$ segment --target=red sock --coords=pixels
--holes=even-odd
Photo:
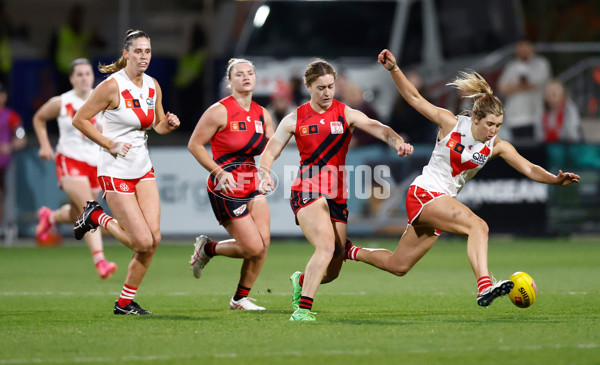
[[[109,222],[114,219],[114,218],[110,216],[103,212],[102,212],[98,218],[98,226],[100,226],[106,229]]]
[[[312,310],[313,300],[314,299],[309,297],[303,296],[301,296],[300,302],[299,304],[299,308],[308,309],[308,310]]]
[[[122,291],[118,300],[118,304],[120,307],[124,307],[131,303],[136,295],[137,290],[138,289],[124,284],[123,287]]]
[[[477,280],[478,290],[478,294],[480,294],[486,289],[492,286],[492,284],[491,280],[489,276],[482,276]]]
[[[344,260],[353,260],[358,261],[357,259],[357,255],[358,251],[362,249],[363,247],[353,245],[353,243],[349,240],[347,240],[347,241],[344,254]]]
[[[104,213],[103,210],[99,209],[96,210],[95,210],[90,214],[90,218],[95,225],[99,225],[98,221],[100,216],[100,215]]]
[[[213,257],[216,255],[216,247],[218,242],[212,241],[210,241],[206,243],[204,247],[204,250],[207,255],[208,256],[212,258]]]
[[[238,301],[243,298],[248,296],[251,289],[240,285],[239,283],[235,294],[233,299],[236,301]]]

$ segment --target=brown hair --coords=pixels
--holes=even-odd
[[[337,77],[337,73],[331,65],[325,61],[321,59],[316,59],[308,65],[305,71],[304,78],[305,85],[310,86],[318,77],[330,74],[334,76],[334,81]]]
[[[502,103],[497,97],[493,95],[493,91],[485,79],[481,75],[474,71],[466,72],[461,71],[456,79],[452,83],[446,84],[449,86],[453,86],[464,93],[464,97],[474,99],[472,110],[468,114],[475,117],[480,120],[491,114],[498,116],[504,115],[504,107]]]
[[[127,61],[122,55],[118,60],[108,65],[101,65],[101,63],[98,67],[99,71],[103,73],[114,73],[124,68],[127,64]],[[134,40],[140,38],[147,38],[149,41],[150,39],[146,34],[146,33],[140,30],[133,30],[131,29],[126,32],[123,49],[127,50],[131,47]]]
[[[83,64],[90,65],[91,67],[91,62],[86,58],[77,58],[73,60],[70,65],[69,76],[71,76],[74,74],[76,66]]]

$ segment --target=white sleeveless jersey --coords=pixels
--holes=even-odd
[[[150,76],[143,74],[143,85],[139,89],[129,78],[123,69],[108,77],[117,81],[119,89],[119,106],[115,109],[104,111],[102,120],[103,134],[114,142],[127,142],[132,144],[126,156],[113,156],[107,149],[101,149],[98,167],[98,176],[109,176],[124,179],[133,179],[143,177],[152,167],[147,146],[147,130],[154,124],[155,118],[156,87],[154,81]]]
[[[464,116],[458,116],[458,122],[452,131],[436,144],[429,162],[423,169],[422,174],[411,183],[429,191],[441,192],[454,197],[458,194],[466,182],[475,176],[478,171],[484,166],[492,154],[494,141],[496,137],[484,143],[474,139],[471,130],[472,118]]]
[[[78,97],[74,90],[64,93],[60,96],[61,104],[59,114],[57,120],[59,131],[59,139],[56,148],[57,152],[75,160],[82,161],[92,166],[97,166],[98,162],[100,147],[92,141],[87,138],[84,134],[72,125],[73,117],[79,108],[87,101]],[[100,122],[99,115],[98,115],[90,121],[95,125]]]

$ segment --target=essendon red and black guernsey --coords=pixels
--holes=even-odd
[[[345,161],[351,137],[351,133],[345,117],[345,104],[334,99],[329,109],[321,114],[314,111],[308,102],[297,108],[297,120],[295,132],[295,137],[301,160],[298,175],[291,188],[292,191],[309,192],[316,192],[339,203],[345,203],[347,199],[347,192],[345,180]]]
[[[226,193],[216,188],[217,182],[212,174],[208,182],[208,191],[234,197],[246,197],[258,188],[258,177],[254,157],[262,152],[266,144],[264,116],[262,107],[253,101],[249,111],[242,108],[232,95],[219,101],[227,110],[227,126],[222,130],[217,132],[211,140],[212,155],[215,162],[227,171],[232,173],[238,185],[233,193]]]

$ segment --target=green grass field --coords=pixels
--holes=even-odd
[[[313,310],[318,312],[316,323],[289,322],[291,311],[289,274],[303,269],[313,249],[305,242],[274,242],[263,270],[250,295],[268,311],[257,313],[228,310],[228,302],[236,287],[241,261],[219,257],[212,260],[199,281],[193,278],[187,262],[192,251],[191,243],[171,242],[161,246],[136,298],[142,306],[154,312],[152,316],[114,316],[112,306],[121,289],[131,251],[109,240],[104,253],[119,265],[117,273],[105,282],[96,277],[87,248],[72,241],[59,248],[18,247],[0,249],[0,364],[57,364],[61,363],[100,364],[367,364],[600,364],[600,241],[586,238],[569,240],[497,239],[490,243],[490,267],[496,278],[503,279],[516,271],[527,271],[537,280],[538,296],[534,306],[519,310],[507,297],[499,299],[486,309],[475,304],[475,281],[466,257],[464,240],[441,239],[407,276],[398,278],[361,263],[347,262],[337,280],[320,288]],[[393,240],[355,240],[368,246],[396,247]]]

